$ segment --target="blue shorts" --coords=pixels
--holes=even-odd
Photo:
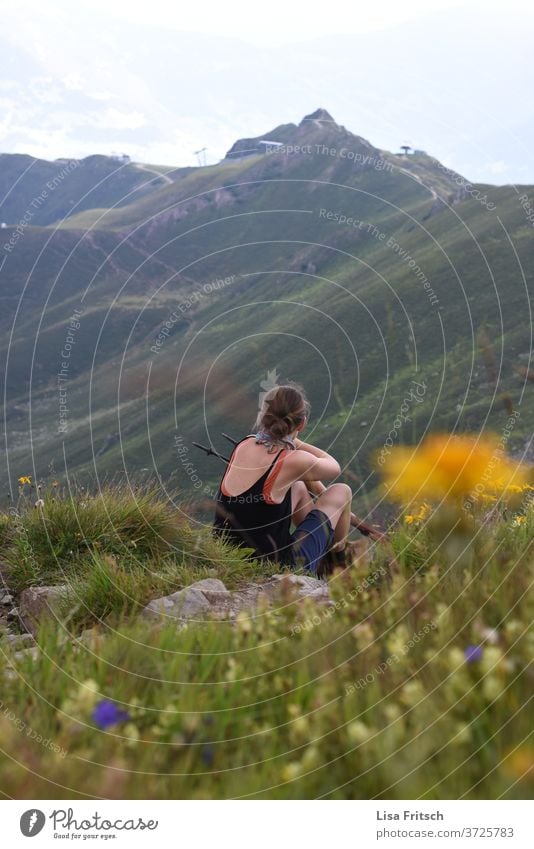
[[[296,568],[302,568],[311,572],[316,572],[320,560],[333,543],[334,531],[330,519],[322,510],[315,508],[310,511],[302,522],[296,527],[292,537],[292,551]]]

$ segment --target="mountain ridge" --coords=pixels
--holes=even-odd
[[[257,153],[204,167],[164,170],[167,177],[136,200],[109,178],[109,207],[86,209],[48,226],[25,226],[10,251],[4,251],[1,278],[3,342],[0,347],[8,432],[6,482],[11,482],[33,446],[36,476],[66,462],[69,471],[96,476],[153,465],[157,473],[192,490],[191,482],[174,455],[172,433],[178,429],[205,485],[211,487],[215,470],[209,458],[197,457],[192,441],[210,441],[213,428],[239,434],[245,426],[242,410],[255,403],[259,385],[273,371],[307,384],[312,369],[311,401],[318,412],[310,438],[339,455],[360,499],[373,487],[370,456],[385,440],[410,380],[425,381],[428,393],[397,436],[411,442],[429,426],[475,428],[502,420],[497,398],[504,389],[527,407],[511,438],[515,450],[526,440],[531,403],[527,381],[517,378],[518,356],[530,350],[525,281],[531,287],[532,247],[525,212],[511,187],[485,187],[498,215],[460,189],[454,173],[427,155],[397,155],[360,145],[357,137],[313,111],[298,124],[285,125],[286,145],[309,145],[312,150]],[[67,431],[58,433],[58,376],[70,316],[76,307],[82,311],[69,362]],[[489,383],[478,335],[482,327],[493,343],[496,379]],[[62,181],[65,198],[73,188],[75,170]],[[5,246],[14,235],[14,226],[2,229]],[[119,166],[130,176],[131,163]],[[499,219],[510,234],[504,239]]]

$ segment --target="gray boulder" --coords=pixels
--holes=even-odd
[[[210,602],[201,590],[197,589],[193,585],[168,596],[165,596],[151,601],[142,611],[142,615],[146,617],[159,619],[168,617],[182,620],[187,619],[194,619],[205,618],[205,616],[210,610],[211,606]]]
[[[325,582],[312,577],[290,574],[273,576],[262,583],[248,583],[231,593],[221,580],[209,578],[197,581],[184,589],[170,595],[151,601],[142,612],[143,616],[152,619],[174,618],[180,622],[191,620],[205,620],[209,618],[225,618],[234,619],[240,611],[255,612],[259,606],[281,606],[293,600],[300,601],[309,597],[319,604],[332,604]]]
[[[48,617],[56,618],[61,604],[65,599],[68,589],[66,586],[45,586],[43,587],[31,587],[26,589],[21,593],[18,611],[21,620],[28,631],[35,636],[41,622]]]

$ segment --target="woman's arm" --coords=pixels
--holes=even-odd
[[[341,473],[341,468],[337,460],[331,455],[316,446],[307,443],[295,438],[294,443],[296,448],[298,457],[302,458],[303,462],[298,464],[301,468],[301,479],[307,484],[315,481],[320,481],[322,477],[329,479],[337,477]]]
[[[374,540],[381,540],[386,538],[384,534],[378,529],[370,526],[355,514],[351,512],[350,519],[351,525],[359,530],[363,534],[370,537]],[[304,481],[308,490],[312,495],[317,496],[321,495],[328,488],[319,480],[313,480],[305,479]],[[320,449],[296,439],[293,441],[298,449],[305,450],[318,456],[330,456]],[[320,451],[320,454],[315,453]]]
[[[331,456],[323,450],[311,444],[304,442],[296,437],[293,442],[298,450],[305,450],[310,453],[320,458],[327,458]]]

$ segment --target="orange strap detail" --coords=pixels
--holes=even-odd
[[[268,477],[264,483],[262,494],[266,503],[274,504],[279,503],[273,501],[271,497],[271,491],[281,469],[284,458],[288,456],[290,452],[286,450],[281,453]]]

